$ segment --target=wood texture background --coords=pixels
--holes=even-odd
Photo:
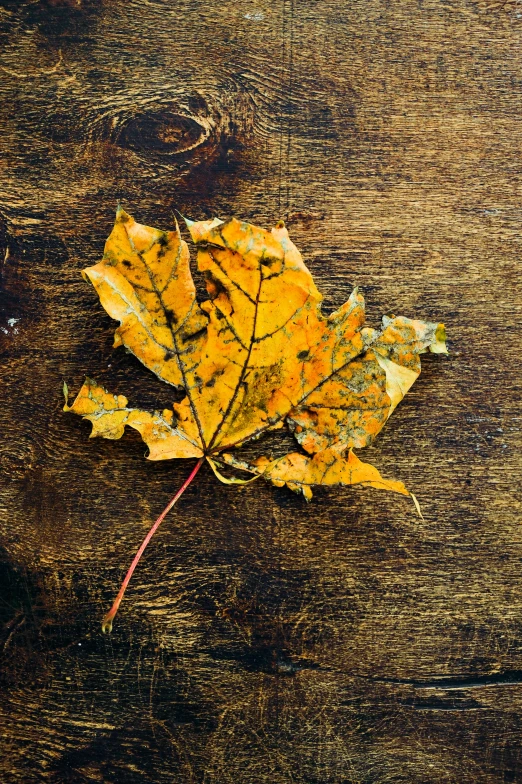
[[[467,0],[63,0],[1,1],[0,6],[0,216],[2,292],[0,638],[0,779],[2,783],[103,784],[494,784],[522,781],[522,588],[520,346],[522,2],[484,4]],[[205,468],[146,551],[110,637],[100,634],[100,621],[142,536],[191,467],[186,463],[147,464],[138,436],[116,442],[88,441],[89,425],[62,413],[62,382],[76,392],[87,373],[138,404],[156,408],[172,403],[172,392],[123,350],[112,351],[113,325],[79,271],[99,259],[119,201],[141,222],[168,228],[175,208],[195,219],[233,214],[268,227],[283,217],[331,308],[344,302],[354,284],[363,288],[374,327],[387,312],[446,322],[452,355],[424,358],[422,376],[372,448],[359,454],[415,491],[426,515],[420,522],[408,500],[361,488],[319,491],[311,505],[289,492],[258,483],[241,490],[220,486]]]

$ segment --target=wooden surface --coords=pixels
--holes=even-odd
[[[493,784],[522,781],[522,532],[520,516],[520,335],[522,6],[515,2],[488,4],[470,0],[304,0],[199,2],[195,0],[2,0],[0,11],[2,341],[0,639],[0,780],[8,784],[140,784],[147,782],[226,784]],[[174,208],[195,219],[233,214],[267,226],[284,217],[330,308],[344,302],[354,284],[363,288],[373,326],[388,312],[446,322],[452,356],[424,358],[422,376],[372,448],[359,453],[417,493],[426,519],[420,522],[409,500],[357,487],[322,490],[309,505],[288,491],[257,483],[242,490],[221,486],[205,468],[157,535],[134,577],[111,636],[102,636],[99,624],[145,531],[190,470],[189,462],[147,463],[137,435],[118,442],[88,441],[89,425],[62,413],[62,382],[76,393],[87,373],[145,407],[160,408],[172,402],[172,392],[123,350],[112,351],[113,325],[79,271],[99,259],[119,201],[143,223],[170,228]]]

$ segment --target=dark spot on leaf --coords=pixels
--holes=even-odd
[[[297,357],[299,360],[303,360],[307,359],[309,355],[309,351],[307,350],[303,350],[298,353]]]
[[[200,338],[206,331],[208,327],[205,326],[192,333],[188,332],[187,333],[183,332],[180,333],[182,340],[186,341],[188,340],[193,341]]]
[[[175,326],[177,323],[177,319],[175,314],[174,311],[168,308],[165,308],[165,313],[167,321],[170,327],[171,326]]]
[[[269,256],[263,255],[262,260],[261,258],[262,263],[270,267],[272,265],[280,262],[281,260],[275,257],[271,257]]]
[[[207,290],[212,300],[216,298],[221,294],[228,296],[227,290],[221,281],[217,277],[213,276],[211,272],[206,272],[205,275],[207,286]]]

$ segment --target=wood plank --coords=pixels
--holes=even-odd
[[[0,9],[1,128],[0,205],[2,390],[0,616],[1,631],[0,776],[3,782],[268,784],[495,784],[522,780],[521,712],[522,708],[520,468],[521,152],[521,26],[519,3],[407,0],[201,2],[158,0],[4,0]],[[320,490],[310,505],[290,493],[257,482],[242,490],[221,486],[205,468],[156,537],[135,575],[111,637],[101,635],[100,621],[142,536],[189,470],[187,463],[147,464],[140,439],[129,433],[122,442],[88,441],[87,425],[62,413],[62,383],[77,391],[86,373],[142,406],[159,409],[172,403],[172,392],[122,349],[112,351],[113,324],[78,273],[100,257],[118,201],[140,221],[169,228],[176,208],[192,218],[233,215],[267,226],[284,217],[331,309],[345,301],[354,285],[362,287],[373,326],[388,312],[446,322],[451,356],[425,358],[421,377],[375,444],[360,455],[403,482],[419,497],[426,519],[420,522],[408,500],[358,488]]]

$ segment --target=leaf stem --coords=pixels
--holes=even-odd
[[[150,529],[144,539],[131,564],[123,581],[117,596],[110,610],[105,616],[102,622],[102,629],[103,633],[110,633],[112,629],[113,620],[118,610],[124,594],[134,571],[143,553],[152,537],[168,513],[191,483],[206,458],[201,457],[192,471],[181,487],[171,499]]]

